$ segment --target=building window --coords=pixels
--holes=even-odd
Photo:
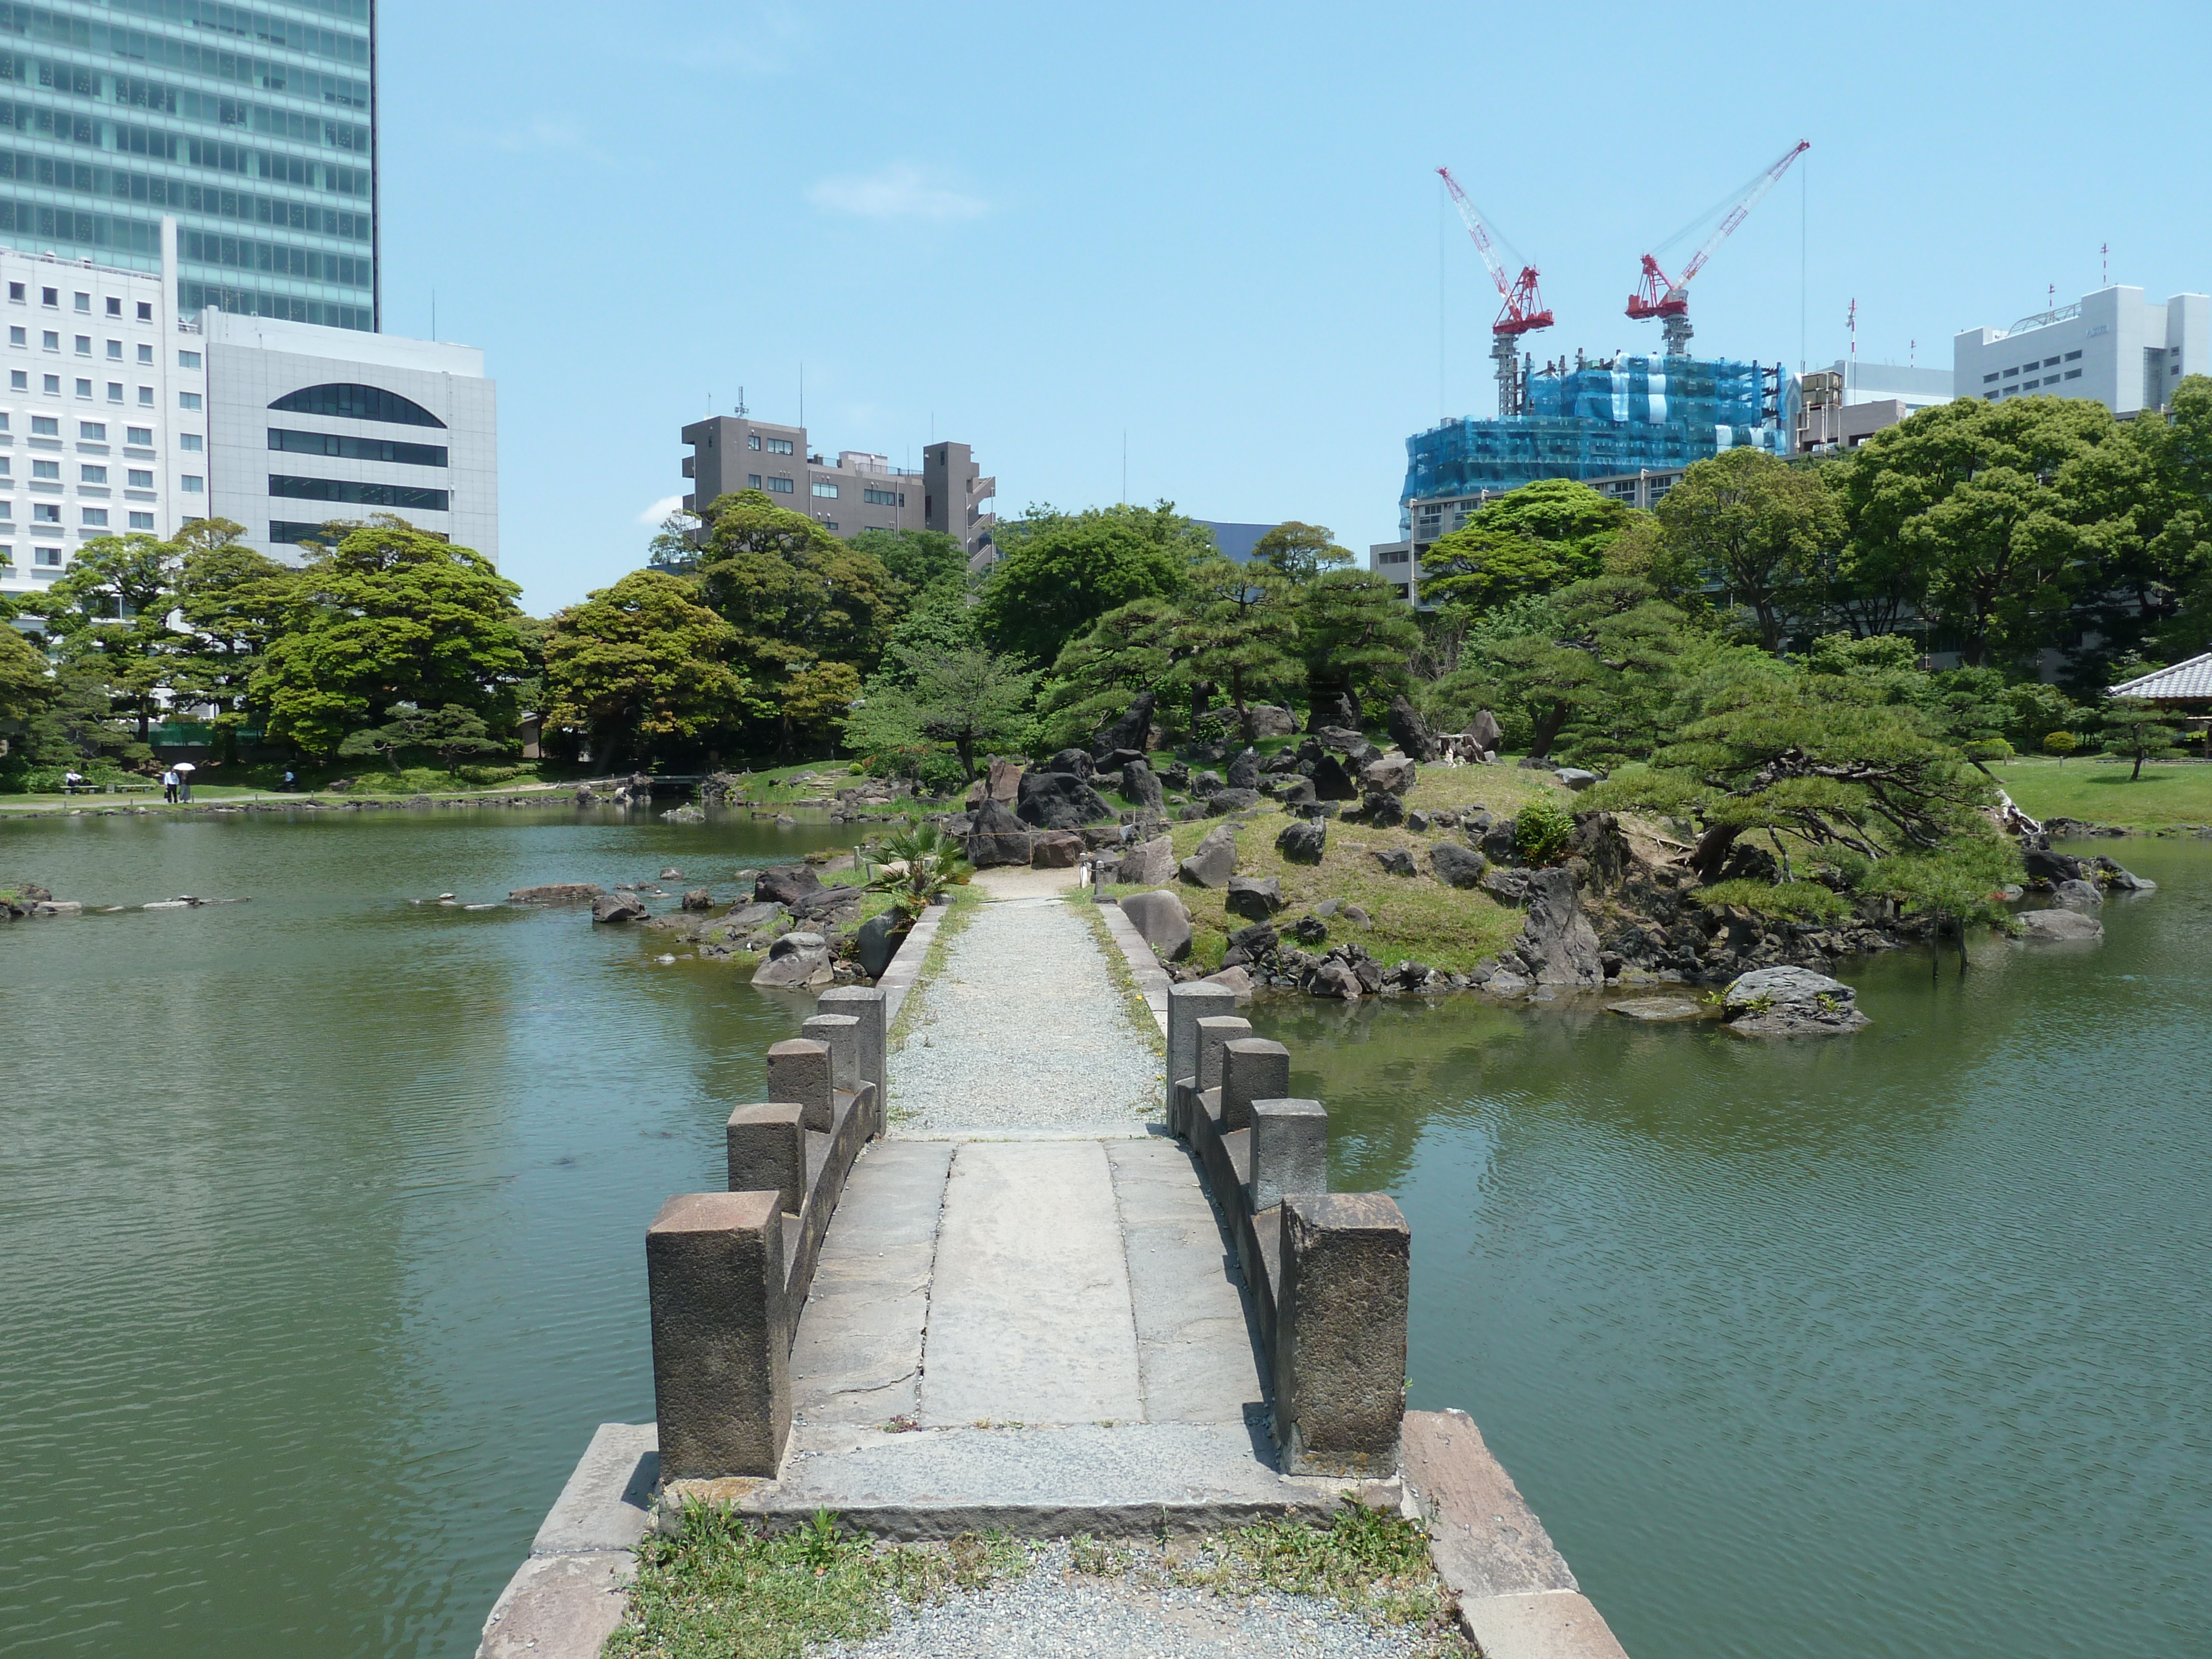
[[[42,376],[42,391],[46,395],[59,396],[61,392],[61,383],[59,375],[48,374]]]
[[[9,344],[14,347],[27,347],[27,333],[25,328],[19,326],[11,326],[9,330]]]
[[[186,452],[196,453],[202,451],[204,441],[202,434],[188,433],[179,434],[180,449]],[[142,429],[133,428],[134,434]],[[149,444],[151,441],[149,433],[147,440]]]
[[[766,441],[765,447],[768,453],[787,455],[794,453],[793,441],[769,437]]]
[[[1996,391],[1992,391],[1984,394],[1986,400],[1996,401],[2000,398],[2001,393]]]
[[[198,494],[204,492],[204,480],[202,475],[182,475],[180,478],[180,488],[184,493]]]
[[[126,427],[125,443],[131,446],[150,447],[153,441],[151,428],[135,427]]]
[[[108,470],[106,465],[94,464],[81,464],[80,468],[81,477],[80,482],[86,484],[106,485],[108,482]]]
[[[270,475],[267,484],[271,496],[442,512],[450,510],[450,494],[447,490],[409,485]],[[189,490],[195,487],[188,476],[185,487]]]
[[[127,487],[135,489],[151,489],[154,486],[153,472],[149,470],[126,469]]]
[[[179,395],[179,405],[180,409],[190,411],[198,411],[203,408],[203,400],[200,393],[191,392],[180,392]]]
[[[110,296],[106,299],[106,315],[114,318],[120,318],[122,314],[122,301],[119,297]]]
[[[16,303],[23,303],[26,300],[26,286],[23,283],[11,282],[8,284],[8,295],[10,301]]]
[[[825,528],[833,532],[838,532],[839,527],[838,521],[823,518],[821,521]]]
[[[143,343],[137,346],[137,361],[142,365],[151,366],[154,360],[152,344]]]
[[[199,352],[179,349],[178,356],[178,365],[180,369],[198,371],[202,368],[202,357]]]
[[[2078,349],[2065,354],[2063,361],[2069,362],[2080,359],[2083,354],[2081,350]]]
[[[2000,378],[1995,371],[1983,376],[1984,384],[1994,383]]]
[[[82,522],[87,527],[105,529],[108,526],[108,508],[87,507],[82,508]]]
[[[33,502],[33,519],[34,523],[59,526],[61,520],[61,510],[58,503],[46,502]]]
[[[153,407],[155,404],[155,395],[154,387],[143,386],[138,388],[138,402],[141,407]]]
[[[125,400],[125,387],[123,383],[107,383],[106,394],[106,400],[112,404],[121,404]]]
[[[378,387],[356,383],[330,383],[303,388],[273,401],[268,407],[276,410],[382,422],[443,428],[446,423],[423,407],[405,398]],[[194,399],[183,406],[194,409],[200,407],[195,394],[183,394]]]
[[[59,349],[59,334],[53,331],[42,331],[42,349],[58,352]]]
[[[106,439],[107,432],[106,424],[100,422],[79,421],[80,439],[94,441],[104,442]]]
[[[761,435],[757,434],[749,434],[747,439],[747,449],[757,453],[762,449],[763,442]]]
[[[80,356],[92,356],[92,337],[85,336],[75,336],[74,339],[75,353]]]
[[[63,550],[58,547],[36,547],[34,550],[34,564],[45,568],[59,568],[63,562]]]
[[[448,465],[448,450],[443,446],[276,428],[268,428],[268,447],[278,451],[442,468]]]
[[[58,417],[33,416],[33,433],[34,436],[58,436]]]
[[[2061,360],[2055,356],[2053,358],[2043,361],[2041,367],[2045,368],[2057,367]]]
[[[757,490],[763,488],[763,478],[761,474],[749,474],[748,478],[748,487]]]
[[[33,477],[37,479],[60,480],[60,463],[57,461],[33,459]]]
[[[112,361],[122,361],[124,355],[124,343],[117,339],[111,339],[106,342],[106,356]]]
[[[2002,371],[2003,376],[2007,378],[2017,377],[2021,372],[2018,367],[2008,368]]]
[[[836,499],[839,495],[839,487],[836,483],[817,480],[811,483],[811,492],[813,496],[820,498]]]
[[[74,296],[76,312],[82,313],[90,313],[92,295],[88,293],[79,291]]]
[[[775,476],[769,478],[767,483],[768,490],[774,493],[795,494],[795,482],[788,477]]]
[[[153,307],[150,301],[138,301],[136,307],[137,321],[147,322],[153,320]]]
[[[28,380],[27,371],[10,371],[9,384],[11,391],[28,392]]]
[[[1401,550],[1385,551],[1382,556],[1383,563],[1404,563],[1408,562],[1410,556],[1407,551]]]
[[[133,532],[152,532],[155,528],[155,515],[149,512],[133,511],[128,514],[129,527]]]
[[[94,383],[89,378],[77,378],[75,382],[75,392],[78,398],[88,399],[94,396]]]
[[[893,490],[871,487],[864,487],[863,499],[865,503],[874,505],[902,505],[902,493]]]
[[[48,308],[58,308],[58,290],[52,287],[41,287],[42,307]]]

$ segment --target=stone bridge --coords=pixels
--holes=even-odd
[[[654,1512],[677,1518],[686,1498],[722,1504],[775,1528],[827,1509],[876,1536],[929,1539],[993,1526],[1033,1536],[1200,1530],[1365,1503],[1423,1515],[1467,1626],[1492,1659],[1621,1653],[1467,1416],[1404,1409],[1413,1240],[1390,1196],[1329,1191],[1326,1105],[1291,1096],[1290,1051],[1255,1034],[1224,985],[1170,982],[1119,908],[1062,892],[1072,872],[987,872],[987,902],[958,916],[932,911],[875,987],[825,990],[798,1036],[769,1050],[766,1103],[737,1105],[726,1124],[727,1189],[669,1198],[645,1234],[657,1422],[602,1426],[487,1626],[482,1655],[591,1653],[619,1619],[630,1551]]]

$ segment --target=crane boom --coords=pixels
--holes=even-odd
[[[1721,245],[1809,146],[1809,141],[1800,141],[1753,180],[1739,196],[1711,234],[1683,268],[1680,278],[1669,278],[1651,253],[1642,255],[1640,284],[1628,299],[1626,315],[1638,321],[1656,317],[1662,320],[1668,356],[1686,356],[1692,331],[1688,318],[1687,284],[1698,274]]]
[[[1436,169],[1457,208],[1470,236],[1489,270],[1503,302],[1500,313],[1492,325],[1493,335],[1514,336],[1553,325],[1553,313],[1543,307],[1538,287],[1539,270],[1532,265],[1524,266],[1516,277],[1509,276],[1507,269],[1498,255],[1485,220],[1446,166]]]

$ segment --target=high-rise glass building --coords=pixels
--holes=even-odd
[[[227,313],[374,331],[379,325],[374,0],[0,0],[0,242],[24,252],[150,272],[161,269],[160,220],[167,213],[179,221],[178,306],[187,315],[213,305]]]

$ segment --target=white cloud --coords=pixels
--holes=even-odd
[[[684,498],[679,494],[659,499],[640,512],[636,521],[641,525],[656,528],[672,514],[682,510]]]
[[[823,211],[878,220],[965,221],[981,217],[989,211],[989,204],[982,199],[934,182],[919,167],[899,161],[868,175],[843,175],[822,180],[809,190],[809,200]]]

